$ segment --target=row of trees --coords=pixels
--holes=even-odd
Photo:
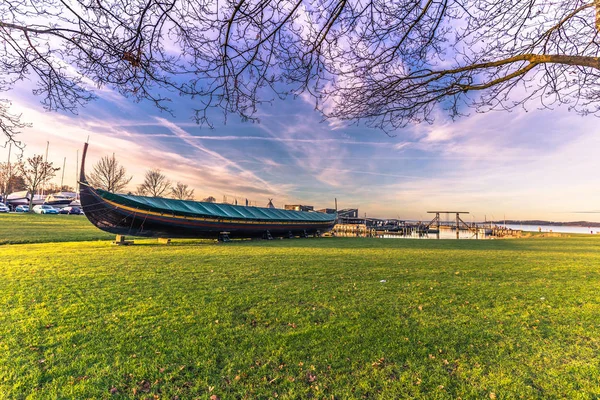
[[[141,196],[160,197],[164,197],[169,196],[175,199],[182,200],[194,200],[194,189],[190,189],[187,184],[177,182],[174,184],[162,173],[160,169],[154,169],[146,171],[143,183],[136,187],[136,194]]]
[[[19,161],[13,164],[5,163],[0,163],[0,192],[4,198],[10,193],[14,191],[25,190],[31,193],[30,202],[30,209],[32,208],[33,196],[38,190],[49,182],[56,174],[60,169],[59,167],[54,167],[52,162],[46,161],[42,155],[36,155],[23,161]]]
[[[104,156],[95,164],[91,173],[87,178],[89,183],[94,187],[102,189],[113,193],[123,191],[131,181],[133,177],[128,175],[126,169],[118,162],[114,154],[111,156]],[[160,169],[152,169],[146,172],[143,183],[137,186],[135,193],[136,195],[156,197],[165,197],[169,196],[175,199],[182,200],[192,200],[194,197],[194,189],[190,189],[187,184],[179,182],[174,183],[163,174]]]
[[[32,194],[36,193],[43,187],[48,193],[59,191],[73,191],[73,187],[65,186],[59,186],[48,182],[55,177],[60,168],[54,167],[52,162],[45,161],[43,155],[35,155],[30,158],[10,164],[5,162],[0,164],[0,192],[5,200],[8,194],[18,191],[27,191]],[[131,181],[133,177],[128,175],[126,169],[118,162],[114,155],[103,157],[95,164],[91,173],[87,178],[91,186],[111,192],[122,192]],[[170,197],[181,200],[193,200],[195,191],[187,185],[180,182],[173,183],[158,169],[153,169],[146,172],[143,183],[137,186],[135,193],[139,195],[157,197]],[[202,201],[216,202],[215,197],[208,197]],[[33,194],[30,199],[30,209],[32,208]]]

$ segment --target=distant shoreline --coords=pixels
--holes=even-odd
[[[484,222],[500,225],[505,225],[503,224],[512,225],[529,225],[550,226],[548,225],[557,226],[583,227],[593,227],[597,228],[600,227],[600,222],[578,221],[564,222],[560,222],[537,220],[503,220],[499,221],[490,221]]]

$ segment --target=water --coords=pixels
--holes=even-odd
[[[535,225],[507,224],[506,227],[510,229],[519,230],[530,232],[539,232],[541,228],[541,232],[573,233],[588,234],[592,233],[595,234],[600,234],[600,227],[581,227],[569,226],[547,225]],[[499,224],[499,226],[504,226],[503,224]]]
[[[557,233],[594,234],[600,234],[600,227],[577,227],[571,226],[545,225],[497,224],[498,227],[505,227],[509,229],[526,232],[539,232],[546,233],[553,232]],[[420,236],[416,234],[407,236],[387,234],[380,235],[376,237],[390,239],[437,239],[435,232],[427,235]],[[448,229],[440,229],[440,239],[456,239],[456,231]],[[460,230],[459,235],[459,239],[475,239],[475,233],[464,230]],[[367,234],[345,233],[347,234],[339,233],[335,236],[342,237],[367,237]],[[492,236],[485,236],[480,232],[477,239],[488,239]],[[483,223],[478,226],[484,227]],[[489,223],[484,226],[488,227]]]
[[[437,239],[436,233],[430,233],[427,235],[420,236],[416,234],[407,236],[393,235],[388,235],[384,234],[377,237],[384,238],[418,239]],[[442,229],[440,232],[440,239],[456,239],[456,231]],[[475,233],[464,230],[460,230],[459,233],[459,239],[476,239]],[[480,233],[477,238],[480,239],[486,238]]]
[[[538,232],[547,233],[551,232],[560,233],[591,234],[600,234],[600,227],[578,227],[572,226],[544,225],[498,224],[497,227],[506,227],[507,229],[518,230],[525,232]],[[419,237],[418,235],[405,237],[401,236],[387,235],[379,236],[383,238],[397,238],[420,239],[436,239],[436,233],[431,233],[426,236]],[[456,239],[456,231],[443,229],[440,232],[440,239]],[[475,239],[474,233],[464,230],[460,232],[459,239]],[[478,239],[488,239],[491,237],[479,234]]]

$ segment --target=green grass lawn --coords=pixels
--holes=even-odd
[[[8,244],[0,246],[0,399],[97,398],[224,399],[235,398],[418,398],[427,399],[600,398],[600,238],[585,236],[569,238],[536,238],[519,240],[455,241],[384,239],[300,239],[216,244],[178,240],[168,247],[147,239],[134,246],[116,247],[102,234],[83,219],[45,217],[53,223],[46,228],[39,217],[0,217],[0,241],[17,243],[84,239],[95,241],[52,243]],[[37,228],[21,235],[20,227],[32,222]],[[57,221],[68,221],[64,229]]]
[[[55,242],[79,241],[102,240],[114,239],[115,235],[110,234],[103,232],[91,225],[83,215],[42,215],[30,213],[11,213],[9,214],[0,214],[0,244],[34,243],[38,242],[42,243]]]

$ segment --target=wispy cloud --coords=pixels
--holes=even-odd
[[[276,187],[258,176],[253,172],[244,168],[237,163],[215,151],[211,150],[203,145],[186,131],[175,124],[163,118],[155,117],[158,122],[163,126],[169,129],[171,132],[185,143],[197,150],[211,157],[212,161],[210,164],[204,163],[203,167],[212,169],[220,175],[231,175],[236,174],[240,181],[246,182],[246,186],[254,186],[262,188],[269,193],[282,194],[291,187]]]
[[[75,155],[89,135],[91,144],[88,167],[103,155],[114,153],[134,176],[133,184],[141,183],[145,169],[160,167],[173,180],[180,180],[196,188],[198,196],[229,196],[248,197],[266,205],[267,197],[275,197],[277,204],[302,202],[330,205],[335,197],[345,206],[358,208],[372,216],[398,216],[409,219],[429,217],[424,213],[430,208],[465,208],[476,217],[505,215],[516,218],[581,219],[583,214],[596,213],[600,187],[591,183],[596,181],[597,151],[600,146],[600,126],[595,118],[582,118],[565,110],[477,114],[452,122],[440,114],[434,125],[419,125],[395,132],[396,138],[359,126],[337,125],[322,121],[307,99],[282,101],[259,110],[262,123],[244,124],[234,121],[213,130],[200,129],[193,122],[155,116],[156,111],[143,105],[127,102],[127,109],[112,101],[110,92],[103,100],[89,105],[78,116],[41,112],[35,99],[23,92],[14,97],[17,112],[23,112],[25,120],[34,122],[34,127],[25,131],[21,138],[27,143],[26,156],[45,151],[46,142],[50,141],[50,158],[58,165],[67,156],[66,178],[74,185],[76,164]],[[189,101],[175,104],[179,111],[192,108]],[[0,157],[7,157],[6,150],[0,149]]]
[[[224,136],[216,135],[189,135],[185,140],[194,141],[223,141],[227,142],[234,141],[262,141],[267,142],[290,143],[325,144],[329,143],[333,144],[380,147],[390,147],[389,143],[382,142],[362,141],[343,139],[337,139],[331,138],[327,139],[315,138],[310,139],[296,138],[286,138],[262,136],[240,136],[228,135]],[[181,139],[176,135],[153,133],[134,133],[130,132],[126,134],[130,137],[142,137],[160,139]],[[394,146],[395,148],[400,149],[411,144],[409,143],[402,143]],[[186,125],[176,124],[182,130]],[[147,123],[143,126],[155,126],[158,124],[149,124]],[[166,119],[157,117],[157,119],[167,121]],[[157,125],[167,126],[161,123]],[[137,124],[138,127],[143,125]]]

